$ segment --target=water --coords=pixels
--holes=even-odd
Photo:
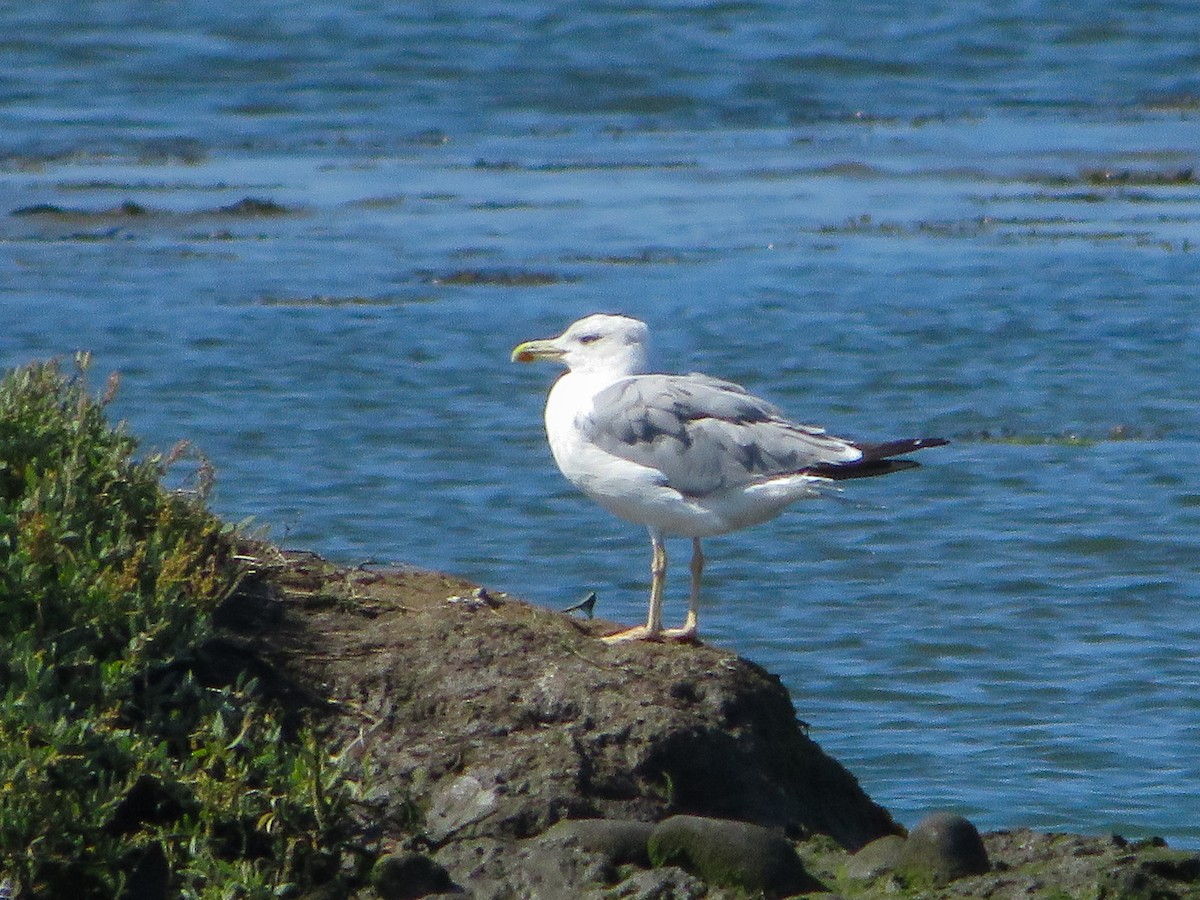
[[[92,349],[98,374],[123,373],[116,411],[152,449],[190,438],[218,467],[217,511],[268,526],[274,539],[348,561],[401,561],[455,572],[547,605],[562,606],[598,589],[602,614],[632,624],[645,613],[646,537],[575,495],[552,467],[539,419],[551,372],[510,365],[508,350],[593,310],[621,310],[649,321],[663,368],[707,371],[741,381],[802,418],[851,436],[948,435],[955,444],[926,454],[922,471],[847,486],[844,503],[807,504],[764,526],[709,542],[704,634],[781,674],[815,737],[908,825],[932,808],[953,807],[982,825],[1165,836],[1177,845],[1200,847],[1200,587],[1200,476],[1196,471],[1200,188],[1197,178],[1200,13],[1191,4],[1149,3],[884,4],[785,3],[374,4],[177,4],[41,3],[0,10],[6,66],[0,82],[0,364]],[[682,616],[687,545],[674,546],[667,615]]]

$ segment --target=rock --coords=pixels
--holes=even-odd
[[[419,828],[435,843],[488,837],[511,841],[537,836],[559,820],[592,818],[656,821],[677,813],[741,820],[784,829],[789,835],[828,834],[848,849],[900,830],[885,810],[871,801],[851,774],[808,737],[779,678],[714,646],[640,642],[608,647],[596,638],[613,627],[598,620],[578,620],[489,591],[487,603],[450,603],[448,598],[474,596],[477,586],[458,578],[428,572],[341,570],[309,554],[282,554],[286,565],[266,582],[244,582],[243,596],[280,607],[275,617],[227,615],[227,630],[256,649],[255,663],[276,668],[277,677],[248,672],[267,692],[286,684],[277,699],[286,707],[320,696],[332,745],[356,749],[371,771],[375,795],[388,801],[376,814],[384,822],[412,822],[413,810],[426,811]],[[363,721],[377,723],[364,741]],[[354,601],[337,601],[347,591]]]
[[[1199,898],[1200,854],[1167,850],[1161,842],[1039,833],[1024,829],[990,833],[982,853],[970,822],[944,814],[918,826],[911,842],[891,837],[851,858],[846,852],[902,832],[886,812],[868,799],[852,776],[808,738],[779,679],[728,652],[702,645],[636,644],[608,647],[594,639],[612,624],[578,621],[492,593],[477,603],[448,603],[450,597],[478,597],[476,585],[451,576],[413,570],[340,569],[311,554],[246,546],[263,561],[226,603],[199,657],[214,685],[253,678],[265,700],[279,704],[292,728],[309,719],[320,721],[331,750],[371,787],[362,806],[358,850],[364,858],[388,845],[415,846],[437,834],[432,863],[420,854],[397,854],[374,872],[384,892],[372,891],[351,867],[301,896],[307,900],[405,896],[420,883],[399,878],[413,872],[467,900],[566,900],[728,900],[745,896],[745,889],[711,886],[674,865],[641,871],[624,862],[642,842],[639,824],[682,812],[744,821],[723,824],[705,857],[733,856],[744,867],[746,853],[732,849],[728,833],[748,820],[786,830],[802,860],[804,876],[846,885],[847,897],[884,897],[924,891],[914,883],[852,884],[885,873],[897,846],[930,884],[947,858],[972,871],[994,870],[935,891],[942,900],[1004,900],[1033,897]],[[114,837],[178,817],[169,797],[145,784],[132,791],[109,825]],[[161,857],[128,855],[126,871],[140,900],[163,887]],[[705,841],[692,833],[686,863]]]
[[[603,854],[613,865],[633,864],[643,867],[649,867],[648,843],[654,824],[632,820],[588,819],[562,820],[544,833],[541,839],[545,841],[568,843],[587,851]]]
[[[698,900],[711,896],[708,886],[698,878],[676,867],[661,867],[646,871],[639,871],[600,895],[607,900]]]
[[[1123,868],[1109,871],[1103,879],[1098,895],[1125,898],[1129,900],[1155,900],[1159,898],[1194,897],[1200,895],[1196,885],[1200,882],[1200,856],[1193,852],[1169,850],[1159,838],[1130,845],[1135,854],[1136,862]]]
[[[764,893],[770,896],[780,896],[821,889],[822,885],[808,874],[790,842],[780,834],[770,829],[748,823],[684,815],[669,818],[655,827],[649,841],[650,860],[654,866],[679,866],[710,884]]]
[[[383,857],[374,866],[371,876],[372,886],[382,900],[414,900],[434,894],[446,892],[452,888],[452,881],[446,869],[430,858],[422,854],[413,852],[402,852]]]
[[[456,882],[468,891],[470,900],[512,900],[517,897],[542,898],[553,900],[594,896],[618,880],[618,872],[601,854],[582,851],[578,848],[538,840],[504,841],[488,838],[479,838],[453,842],[440,849],[435,856],[437,861],[454,874]]]
[[[900,863],[905,843],[904,839],[896,835],[888,835],[870,843],[863,847],[848,860],[845,867],[845,875],[849,878],[862,881],[870,881],[894,871]]]
[[[454,833],[493,814],[497,807],[498,799],[494,773],[479,770],[444,782],[432,794],[426,818],[426,835],[438,844]]]
[[[987,873],[990,868],[989,858],[980,834],[970,822],[962,816],[947,812],[937,812],[926,817],[912,830],[901,848],[899,863],[896,870],[909,884],[943,886],[962,877]]]

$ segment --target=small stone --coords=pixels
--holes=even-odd
[[[654,828],[649,841],[649,857],[654,866],[678,866],[696,875],[709,884],[762,892],[769,896],[782,896],[821,889],[823,885],[807,873],[792,844],[780,834],[770,829],[742,822],[685,815],[678,815],[667,819]]]
[[[555,842],[572,842],[582,850],[603,854],[613,865],[633,864],[643,867],[649,867],[648,843],[655,826],[650,823],[633,820],[599,819],[562,820],[542,834],[542,839]]]
[[[454,886],[446,869],[428,857],[414,851],[389,855],[379,860],[373,868],[371,876],[372,887],[383,900],[411,900],[448,891]]]
[[[912,831],[902,847],[897,872],[912,884],[941,886],[963,877],[984,874],[990,870],[990,863],[982,839],[974,825],[962,816],[947,812],[937,812],[926,817]]]
[[[845,873],[848,878],[864,881],[870,881],[896,870],[900,863],[905,843],[904,839],[896,835],[887,835],[872,842],[863,847],[848,860],[845,867]]]
[[[497,804],[497,794],[493,776],[488,773],[481,772],[477,774],[465,773],[437,790],[431,799],[430,808],[426,816],[426,832],[433,841],[439,842],[486,817],[495,811]]]

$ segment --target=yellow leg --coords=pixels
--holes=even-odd
[[[651,537],[652,547],[652,556],[651,573],[652,577],[648,618],[646,627],[647,631],[647,638],[654,639],[662,630],[662,612],[667,566],[667,558],[665,545],[661,536],[652,533]]]
[[[656,640],[663,639],[693,641],[697,640],[698,608],[704,559],[698,538],[693,538],[693,552],[690,569],[691,573],[691,593],[688,613],[684,624],[681,628],[662,629],[662,612],[667,564],[665,545],[661,536],[652,530],[651,535],[652,548],[651,581],[649,612],[646,624],[625,630],[602,638],[607,644],[638,640]]]
[[[652,554],[651,567],[651,584],[648,616],[646,625],[634,627],[602,638],[606,643],[615,643],[636,640],[656,640],[665,635],[662,625],[662,610],[667,564],[667,558],[665,546],[662,536],[655,531],[651,531]]]
[[[698,631],[698,609],[704,560],[699,538],[693,538],[693,553],[690,566],[691,580],[691,589],[689,607],[685,623],[681,628],[667,629],[662,633],[664,637],[682,640],[696,640]]]

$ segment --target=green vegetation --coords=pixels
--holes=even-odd
[[[257,695],[254,682],[203,664],[205,644],[213,638],[212,613],[233,594],[242,575],[234,549],[235,534],[205,508],[212,470],[185,447],[136,461],[137,440],[107,421],[105,409],[117,387],[113,377],[103,397],[93,398],[86,387],[87,356],[80,354],[70,374],[55,363],[39,363],[9,372],[0,381],[0,736],[0,877],[12,879],[23,897],[282,897],[334,879],[351,864],[349,814],[356,788],[309,726],[285,729],[281,713]],[[167,472],[189,458],[195,466],[190,491],[168,491],[162,484]]]

